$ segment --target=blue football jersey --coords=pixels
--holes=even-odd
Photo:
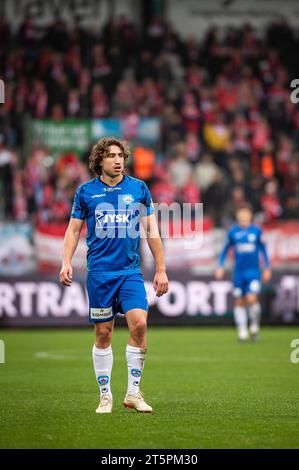
[[[269,257],[265,245],[261,239],[262,232],[260,227],[253,225],[248,226],[247,228],[240,227],[239,225],[234,225],[228,232],[226,242],[219,258],[219,266],[223,266],[225,262],[229,249],[232,248],[233,250],[235,262],[235,271],[260,271],[260,254],[263,256],[265,267],[270,267]]]
[[[116,186],[108,186],[97,177],[79,186],[75,194],[71,214],[72,218],[86,220],[87,226],[87,233],[86,242],[88,247],[87,256],[87,271],[93,273],[114,272],[140,271],[140,263],[139,246],[140,236],[139,227],[140,217],[152,214],[154,210],[150,192],[146,184],[140,180],[129,176],[125,176]]]

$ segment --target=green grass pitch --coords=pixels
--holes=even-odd
[[[154,409],[154,413],[142,415],[124,408],[122,404],[127,385],[127,372],[124,353],[128,335],[127,329],[116,328],[113,341],[114,363],[112,378],[112,388],[114,396],[114,408],[112,415],[96,415],[95,410],[98,404],[98,392],[91,359],[93,330],[35,330],[1,331],[0,338],[5,341],[6,353],[6,364],[0,364],[0,448],[149,448],[200,448],[299,448],[298,430],[299,408],[299,364],[293,364],[290,360],[292,338],[299,338],[299,328],[286,328],[263,328],[260,343],[238,344],[234,328],[150,328],[148,336],[148,354],[142,381],[142,386],[146,398]]]

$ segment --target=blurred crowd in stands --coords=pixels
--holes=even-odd
[[[5,20],[0,18],[0,77],[5,83],[6,101],[0,107],[0,180],[4,220],[35,220],[45,222],[60,222],[68,219],[75,187],[90,177],[87,166],[88,153],[81,161],[75,154],[70,153],[53,158],[45,148],[31,148],[28,157],[24,156],[24,124],[28,118],[50,118],[57,121],[67,118],[93,118],[116,117],[126,120],[128,126],[134,126],[139,117],[157,117],[161,119],[162,134],[158,158],[147,181],[155,202],[203,202],[205,214],[211,217],[217,227],[231,223],[236,208],[246,200],[252,204],[262,222],[270,222],[283,218],[297,218],[299,214],[299,107],[290,100],[290,81],[299,76],[297,54],[299,42],[294,32],[283,19],[269,25],[262,33],[247,25],[222,31],[211,27],[201,41],[191,37],[184,41],[173,27],[154,16],[147,31],[141,32],[126,17],[112,18],[98,33],[84,30],[78,26],[70,30],[60,19],[47,29],[38,28],[27,18],[17,32],[12,32]],[[128,171],[134,174],[132,164]]]

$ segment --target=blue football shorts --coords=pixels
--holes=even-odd
[[[148,307],[147,296],[141,271],[137,272],[121,274],[117,273],[88,273],[87,278],[87,289],[89,300],[89,322],[92,323],[109,321],[113,319],[117,313],[126,314],[130,309],[138,308],[147,311]]]
[[[248,294],[254,294],[259,295],[261,288],[260,271],[252,270],[248,271],[244,270],[242,271],[235,271],[233,280],[234,286],[233,294],[235,298],[239,298],[247,295]]]

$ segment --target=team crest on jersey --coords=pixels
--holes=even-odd
[[[256,235],[252,233],[248,235],[248,241],[251,242],[255,242],[256,240]]]
[[[134,202],[134,198],[132,194],[125,194],[123,197],[123,202],[128,205]]]

